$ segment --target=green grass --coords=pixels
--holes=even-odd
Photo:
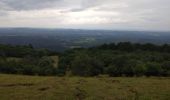
[[[102,77],[87,78],[79,77],[49,77],[29,76],[11,75],[7,75],[1,74],[0,77],[0,100],[169,100],[170,96],[170,78],[163,78],[153,77],[147,78],[143,77],[139,78],[128,78],[120,77],[116,78]]]

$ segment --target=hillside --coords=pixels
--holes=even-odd
[[[0,77],[0,100],[168,100],[170,97],[169,92],[170,94],[170,79],[168,78],[159,77],[159,78],[154,77],[148,78],[143,77],[139,78],[126,78],[120,77],[122,78],[116,77],[118,78],[98,77],[91,78],[75,77],[43,77],[33,76],[35,77],[29,76],[7,75],[1,74]]]

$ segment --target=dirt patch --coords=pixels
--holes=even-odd
[[[78,87],[76,87],[75,90],[75,94],[76,100],[84,100],[86,97],[86,91],[83,90]]]
[[[139,94],[137,90],[133,88],[130,88],[129,91],[130,92],[134,94],[134,100],[138,100],[139,98]]]
[[[115,83],[120,83],[120,81],[118,80],[113,80],[110,82]]]
[[[118,80],[103,80],[107,83],[120,83],[120,81]]]
[[[119,90],[124,89],[122,87],[118,87]]]
[[[10,87],[23,86],[27,87],[35,85],[31,83],[19,83],[17,84],[8,84],[0,85],[0,87]]]
[[[40,88],[37,90],[41,91],[45,91],[51,89],[48,87],[42,87],[44,88]]]
[[[107,83],[120,83],[120,80],[107,79],[103,78],[97,78],[101,81],[103,81]]]
[[[79,80],[75,83],[78,84],[82,84],[88,82],[86,80],[82,79]]]
[[[137,90],[132,88],[131,88],[128,90],[132,93],[137,93]]]

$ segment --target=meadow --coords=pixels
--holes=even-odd
[[[95,77],[70,77],[42,76],[32,76],[16,75],[12,75],[0,74],[0,100],[169,100],[170,96],[170,79],[169,77],[163,78],[165,77],[105,77],[101,76]]]

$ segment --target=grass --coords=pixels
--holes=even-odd
[[[99,77],[88,78],[78,77],[48,77],[30,76],[10,75],[0,74],[0,100],[169,100],[170,96],[170,78],[156,77],[152,77],[148,78],[144,77],[138,78],[133,78],[117,77],[119,78]]]
[[[58,66],[59,61],[59,57],[57,56],[49,56],[49,59],[50,57],[53,61],[53,66],[57,68]]]

